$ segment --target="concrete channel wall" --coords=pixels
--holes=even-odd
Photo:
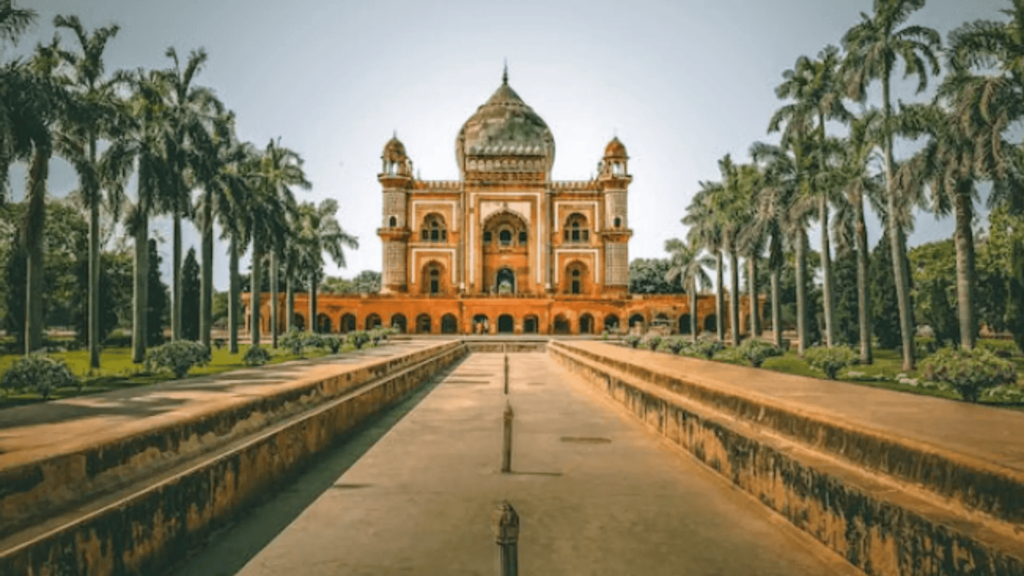
[[[570,342],[552,342],[547,349],[558,362],[599,388],[664,437],[686,451],[869,575],[887,576],[1024,575],[1024,524],[1020,520],[1024,499],[1024,481],[1014,473],[962,455],[946,453],[916,443],[820,417],[752,395],[747,397],[697,381],[684,374],[671,374],[644,365],[640,356],[635,363],[605,356]]]
[[[0,478],[0,510],[20,511],[21,517],[1,516],[4,526],[32,524],[0,540],[0,576],[86,574],[90,576],[158,574],[216,529],[281,481],[296,474],[318,454],[371,417],[399,402],[433,375],[468,353],[462,342],[445,342],[411,353],[352,368],[339,367],[331,376],[299,382],[286,392],[211,413],[199,414],[164,428],[8,470]],[[158,467],[143,465],[155,461],[165,463]]]

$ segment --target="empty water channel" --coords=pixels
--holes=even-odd
[[[658,439],[622,409],[556,363],[540,346],[514,346],[525,351],[508,353],[509,379],[505,393],[505,356],[496,344],[469,344],[470,353],[429,380],[410,397],[356,433],[289,484],[210,539],[170,573],[179,575],[496,574],[496,550],[491,514],[504,499],[513,503],[520,516],[519,563],[521,574],[763,574],[856,574],[851,566],[678,449]],[[514,412],[511,472],[501,473],[503,414],[509,405]]]

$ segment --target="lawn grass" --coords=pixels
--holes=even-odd
[[[49,354],[52,358],[65,361],[70,369],[83,383],[82,389],[70,387],[58,388],[51,392],[50,399],[67,398],[132,387],[152,384],[173,379],[173,375],[170,371],[144,372],[144,365],[132,364],[130,348],[107,348],[101,354],[101,368],[95,371],[89,370],[89,353],[87,349]],[[211,362],[205,366],[193,368],[185,378],[213,375],[246,368],[242,360],[250,345],[239,345],[239,354],[230,354],[226,346],[219,349],[214,347],[211,352]],[[0,409],[16,406],[41,402],[43,398],[38,393],[27,391],[0,393]],[[270,350],[272,355],[268,365],[301,359],[284,349]],[[0,355],[0,379],[6,370],[21,355]],[[304,358],[315,358],[331,354],[328,349],[304,348]],[[338,353],[343,353],[353,349],[350,345],[344,345]]]
[[[909,372],[902,371],[902,354],[895,350],[874,348],[873,353],[873,363],[869,365],[855,365],[841,371],[836,380],[855,384],[920,395],[929,396],[961,401],[960,395],[954,390],[911,385],[899,382],[901,378],[922,380],[920,369],[922,361],[927,360],[928,356],[917,358],[917,369]],[[761,368],[783,373],[826,380],[824,372],[812,368],[801,359],[794,348],[779,356],[766,359]],[[979,404],[1024,410],[1024,403],[994,401],[990,399],[981,399]],[[1011,359],[1017,367],[1019,385],[1024,382],[1024,355],[1016,354]],[[746,361],[728,358],[727,354],[720,353],[712,360],[739,365],[750,366]],[[1006,341],[996,340],[982,340],[979,344],[987,344],[992,348],[1005,348]],[[856,373],[851,377],[850,372]]]

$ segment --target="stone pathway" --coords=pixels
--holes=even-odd
[[[502,392],[502,354],[475,353],[468,357],[412,410],[333,482],[322,494],[237,572],[240,576],[302,575],[496,575],[496,548],[492,531],[492,513],[503,498],[511,501],[521,516],[520,571],[521,575],[783,575],[858,574],[848,564],[681,452],[665,444],[636,421],[543,354],[512,354],[511,402],[516,412],[512,474],[499,473],[502,418],[506,398]],[[227,563],[245,544],[216,542],[178,573],[231,574],[215,569],[218,554]],[[241,524],[250,527],[269,520],[257,510]]]

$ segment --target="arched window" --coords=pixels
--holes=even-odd
[[[388,222],[389,222],[388,226],[392,228],[397,227],[397,219],[395,216],[391,216]]]
[[[504,229],[499,232],[499,241],[502,246],[510,246],[512,243],[512,231]]]
[[[421,232],[421,240],[425,242],[440,242],[447,241],[446,227],[443,218],[436,214],[430,214],[424,220]]]
[[[617,228],[621,227],[622,223],[622,219],[619,217],[615,217],[613,221],[613,225],[616,229]]]
[[[580,270],[577,268],[572,271],[572,275],[571,294],[581,294]]]
[[[490,231],[485,231],[483,235],[483,243],[486,245],[490,244],[492,240],[492,235]]]
[[[589,242],[589,231],[586,218],[582,214],[574,213],[567,219],[564,234],[564,240],[567,242]]]
[[[526,245],[528,241],[528,233],[524,230],[523,230],[519,232],[519,236],[518,241],[520,245]]]
[[[438,294],[440,291],[440,272],[437,268],[433,268],[429,273],[430,279],[430,294]]]

